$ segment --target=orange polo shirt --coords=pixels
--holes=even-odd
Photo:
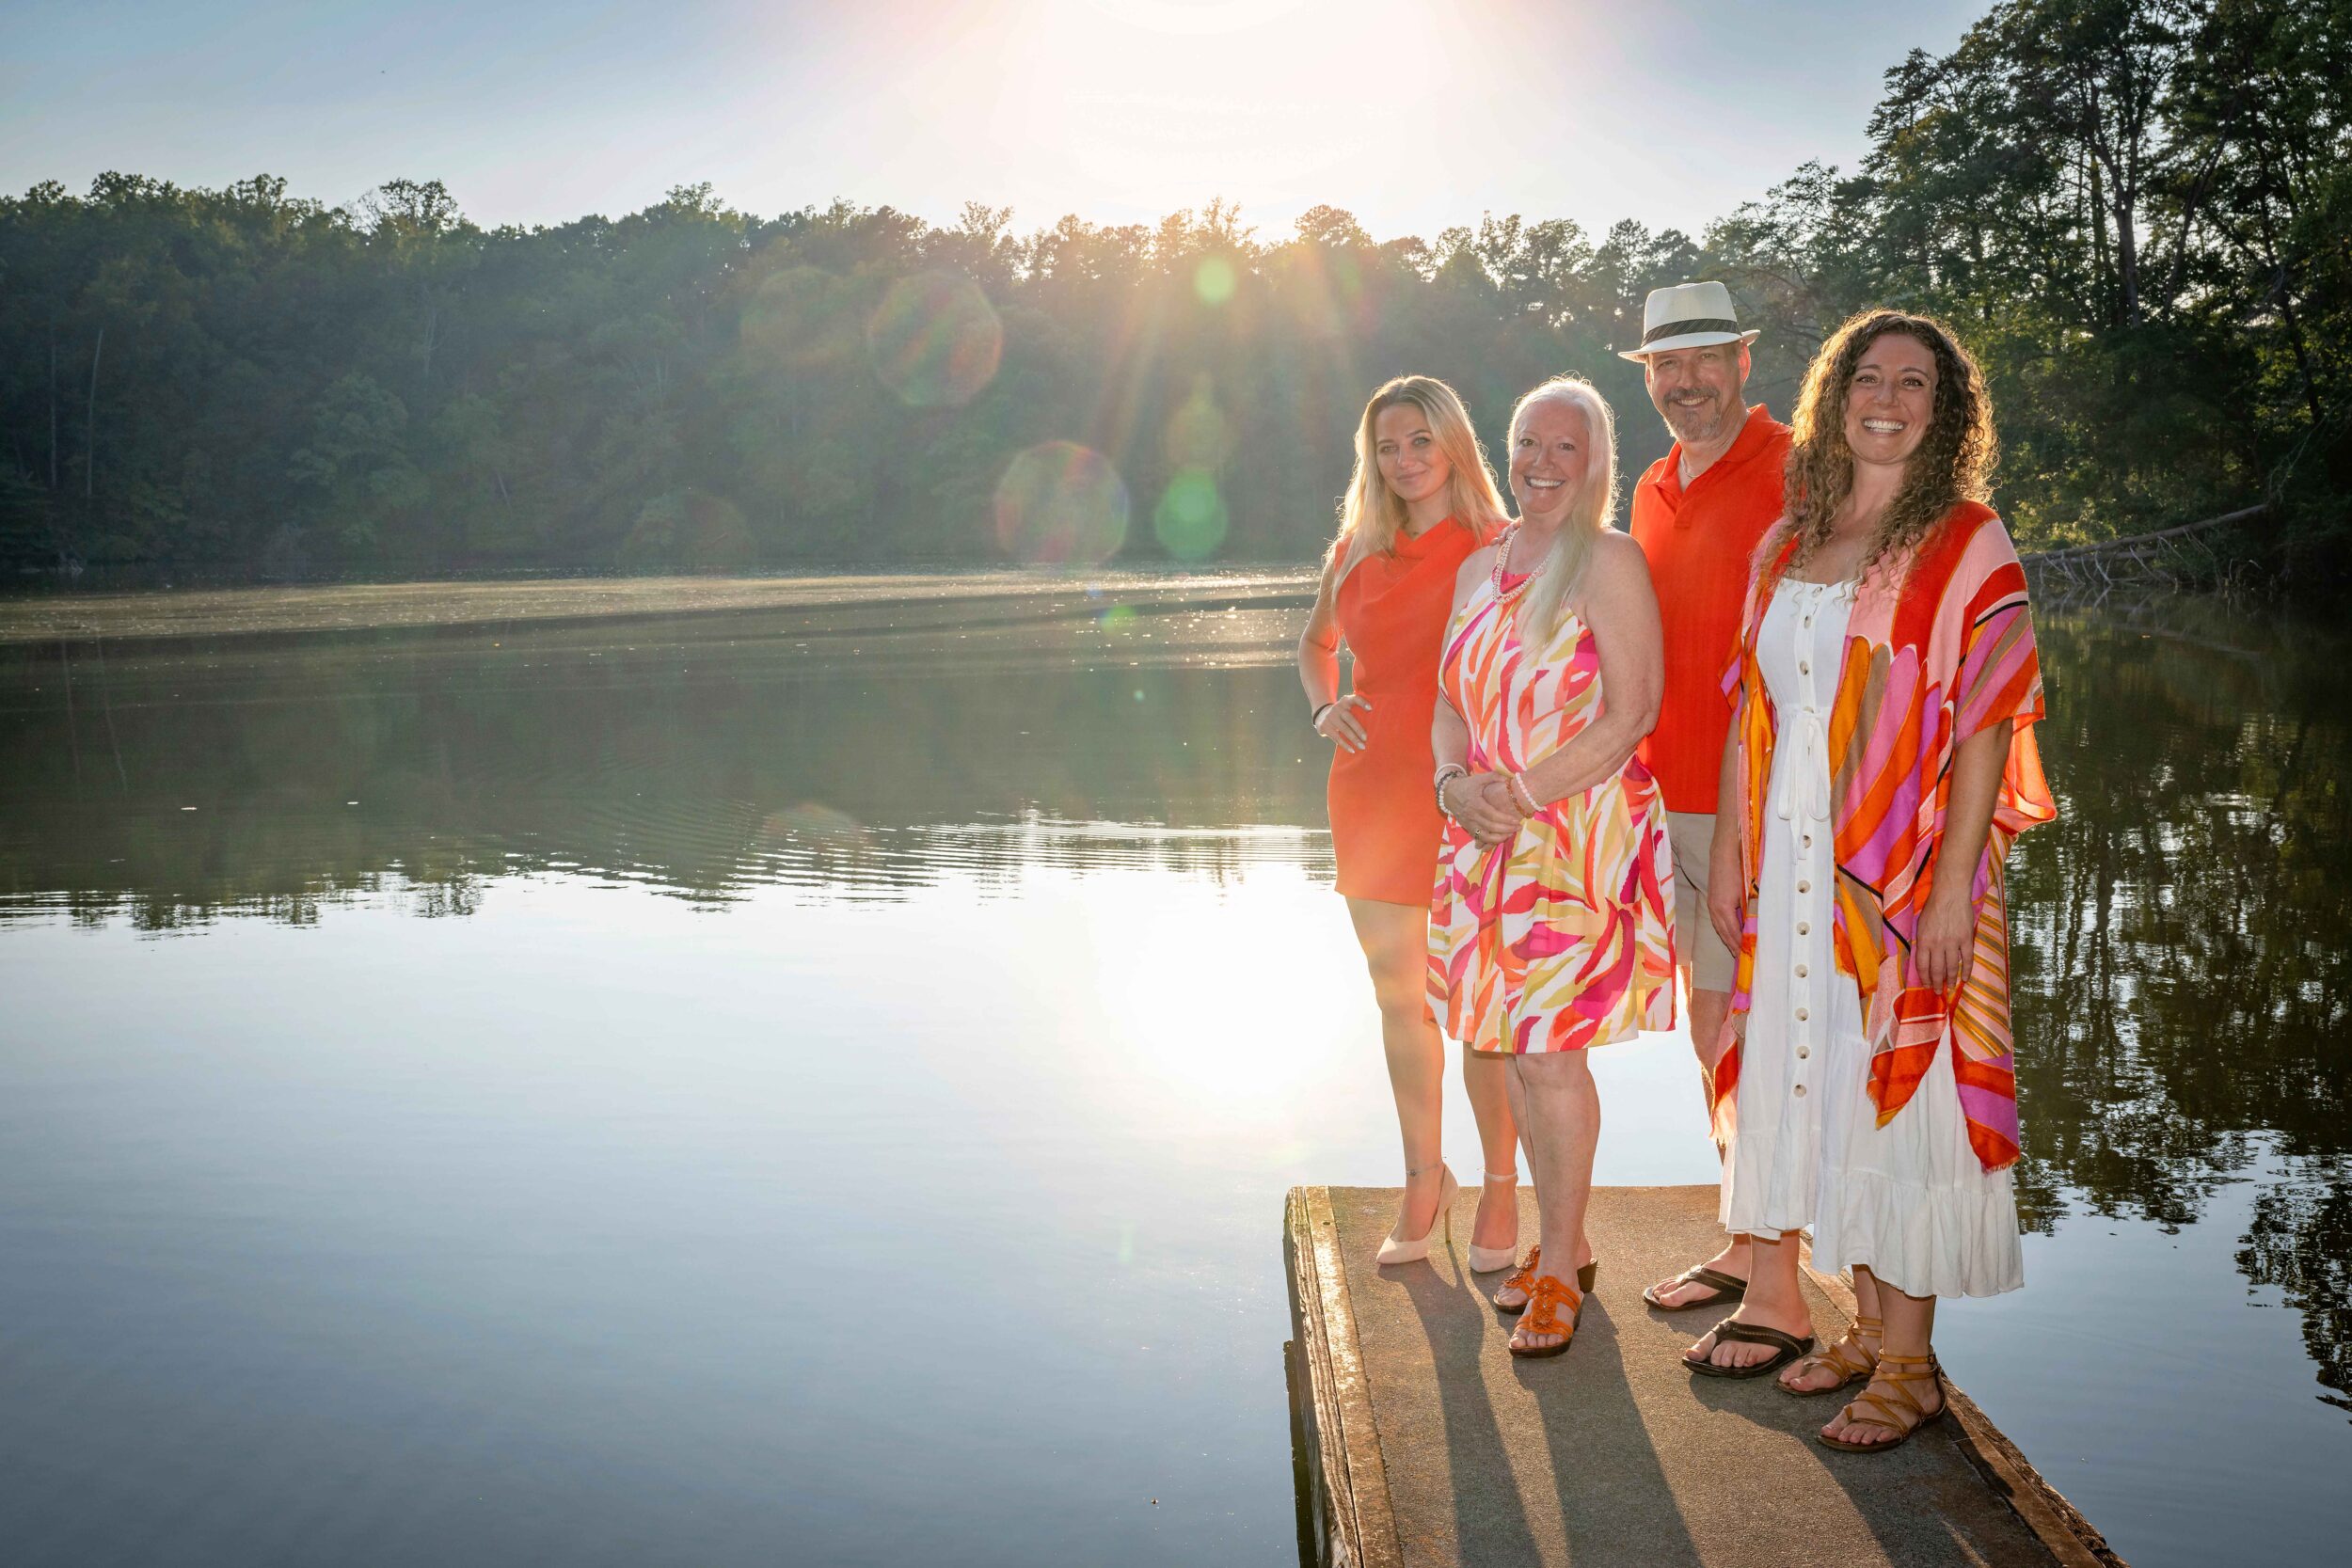
[[[1733,446],[1685,490],[1679,478],[1680,444],[1646,470],[1633,492],[1629,531],[1645,550],[1659,603],[1664,643],[1664,691],[1658,723],[1639,752],[1659,783],[1668,811],[1713,814],[1730,708],[1720,683],[1738,639],[1752,556],[1765,532],[1782,515],[1784,473],[1791,434],[1760,404],[1754,406]]]

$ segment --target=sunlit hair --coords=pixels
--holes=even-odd
[[[1953,506],[1964,500],[1985,501],[1998,451],[1989,395],[1979,365],[1944,323],[1931,317],[1878,308],[1852,315],[1824,342],[1808,370],[1792,424],[1792,448],[1786,473],[1785,517],[1764,545],[1770,561],[1793,538],[1796,546],[1781,572],[1800,568],[1830,539],[1833,521],[1852,492],[1854,459],[1844,431],[1847,407],[1858,365],[1872,343],[1888,335],[1909,335],[1930,348],[1937,374],[1930,428],[1907,461],[1899,490],[1883,514],[1856,576],[1860,579],[1883,564],[1898,572]]]
[[[1381,476],[1377,463],[1375,421],[1389,408],[1408,404],[1420,412],[1450,466],[1448,515],[1470,530],[1484,545],[1506,521],[1506,508],[1464,404],[1450,385],[1432,377],[1407,374],[1382,385],[1367,404],[1355,436],[1355,471],[1339,509],[1339,531],[1327,553],[1341,562],[1333,581],[1341,580],[1364,556],[1391,550],[1406,523],[1406,505]]]
[[[1550,630],[1558,626],[1567,600],[1580,582],[1598,533],[1607,528],[1614,508],[1617,482],[1613,415],[1607,402],[1587,380],[1564,374],[1541,384],[1524,395],[1514,408],[1510,428],[1510,450],[1515,455],[1520,422],[1531,408],[1547,402],[1564,402],[1581,410],[1585,420],[1589,451],[1584,480],[1568,505],[1566,518],[1545,560],[1535,569],[1522,599],[1527,625]]]

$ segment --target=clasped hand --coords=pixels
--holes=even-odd
[[[1448,782],[1445,798],[1452,816],[1479,842],[1492,845],[1514,835],[1524,819],[1524,815],[1511,797],[1506,774],[1492,771],[1460,776]]]

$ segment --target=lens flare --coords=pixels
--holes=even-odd
[[[1238,275],[1232,261],[1225,257],[1213,255],[1205,258],[1196,267],[1193,283],[1197,297],[1210,306],[1221,306],[1232,298],[1237,287]]]
[[[1180,561],[1196,562],[1211,557],[1225,539],[1229,525],[1228,512],[1213,475],[1202,469],[1180,471],[1166,488],[1153,514],[1154,534],[1169,555]]]
[[[1164,451],[1172,467],[1184,469],[1221,470],[1230,450],[1227,421],[1216,404],[1209,378],[1205,373],[1197,375],[1185,401],[1170,418],[1165,433]]]
[[[904,404],[916,408],[959,407],[969,402],[994,378],[1002,352],[1002,323],[975,281],[960,274],[931,272],[895,281],[866,324],[867,344],[877,375]]]
[[[996,486],[993,510],[998,544],[1013,559],[1030,564],[1100,564],[1109,560],[1125,541],[1132,508],[1126,486],[1109,459],[1075,442],[1051,441],[1017,453]]]
[[[859,314],[850,299],[850,282],[812,266],[794,264],[764,278],[742,311],[739,328],[744,341],[766,355],[792,368],[816,369],[850,363],[862,350]]]

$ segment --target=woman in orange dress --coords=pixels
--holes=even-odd
[[[1297,656],[1315,731],[1335,744],[1327,798],[1338,881],[1371,974],[1404,1147],[1406,1187],[1400,1213],[1377,1258],[1383,1265],[1419,1260],[1450,1213],[1457,1184],[1441,1158],[1443,1041],[1425,1000],[1429,911],[1443,825],[1433,792],[1431,736],[1440,643],[1460,563],[1500,531],[1504,508],[1466,409],[1453,388],[1433,378],[1408,375],[1384,384],[1367,404],[1357,433],[1355,470]],[[1483,1147],[1486,1177],[1469,1251],[1472,1269],[1498,1270],[1513,1263],[1518,1231],[1516,1142],[1501,1058],[1471,1053],[1465,1044],[1464,1075]],[[1339,650],[1343,641],[1353,657],[1352,689],[1339,689]]]

